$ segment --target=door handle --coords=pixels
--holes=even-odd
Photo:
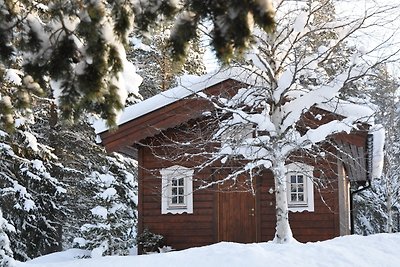
[[[255,214],[255,210],[256,209],[252,208],[250,210],[249,216],[253,216],[254,218]]]

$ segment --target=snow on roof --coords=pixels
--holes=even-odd
[[[249,84],[255,84],[258,76],[243,68],[233,67],[232,68],[221,70],[201,76],[185,75],[179,78],[179,86],[168,90],[154,96],[143,101],[128,107],[127,106],[117,120],[117,125],[121,125],[127,122],[166,106],[186,97],[199,92],[207,88],[229,79],[237,80],[237,81]],[[97,134],[109,130],[104,120],[97,120],[92,124]]]
[[[385,132],[385,128],[380,124],[376,124],[378,125],[375,125],[370,129],[369,133],[373,135],[373,143],[372,148],[373,146],[372,157],[372,178],[379,178],[382,176],[384,161],[384,154]]]
[[[189,75],[185,75],[179,78],[179,86],[168,90],[154,96],[143,101],[125,108],[117,120],[117,125],[120,125],[166,106],[186,97],[187,97],[226,80],[230,79],[249,84],[263,85],[265,82],[260,76],[247,69],[239,67],[232,67],[201,76]],[[348,118],[356,118],[357,121],[363,122],[374,125],[374,110],[367,106],[353,103],[337,99],[318,104],[317,107]],[[95,129],[96,134],[109,130],[104,120],[95,120],[92,125]]]
[[[367,105],[358,104],[350,102],[343,100],[337,99],[335,100],[330,100],[330,101],[318,104],[317,107],[336,114],[341,115],[347,118],[356,118],[357,121],[367,123],[373,126],[374,122],[374,115],[375,111]]]

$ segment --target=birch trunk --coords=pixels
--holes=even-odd
[[[276,243],[288,243],[294,240],[292,232],[290,227],[289,220],[288,206],[287,195],[287,191],[286,170],[284,165],[284,161],[277,163],[272,169],[274,175],[275,185],[276,209],[276,216],[277,220],[276,225],[276,231],[274,241]]]

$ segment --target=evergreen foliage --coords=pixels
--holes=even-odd
[[[90,213],[87,218],[88,222],[82,225],[80,229],[80,237],[74,240],[81,246],[92,251],[92,257],[104,255],[128,255],[130,249],[134,244],[136,221],[136,198],[137,186],[134,174],[132,173],[137,167],[135,162],[116,154],[112,157],[105,157],[106,163],[97,171],[93,171],[89,176],[85,178],[85,183],[89,184],[91,189],[90,196],[93,200],[93,203],[86,203],[87,207],[90,208]]]
[[[162,235],[153,233],[151,232],[146,228],[145,230],[136,237],[136,243],[138,246],[142,246],[144,252],[148,253],[157,252],[159,251],[159,249],[164,247],[164,238]]]
[[[367,80],[362,88],[363,90],[356,92],[370,99],[375,104],[377,120],[382,124],[385,129],[386,134],[385,143],[385,160],[383,173],[381,177],[376,177],[371,183],[371,187],[355,196],[355,233],[364,235],[387,232],[391,232],[400,229],[396,220],[400,210],[400,161],[400,132],[399,93],[398,91],[400,86],[399,80],[390,75],[386,66],[382,65],[376,68],[375,73]]]
[[[244,1],[240,0],[232,1],[216,0],[210,1],[196,0],[174,1],[176,0],[144,1],[134,8],[136,8],[136,22],[141,30],[148,30],[150,26],[156,22],[159,15],[169,18],[177,16],[176,22],[170,38],[170,44],[174,58],[178,61],[184,60],[188,50],[188,45],[189,41],[197,37],[197,30],[200,24],[204,22],[211,22],[213,26],[211,34],[211,44],[215,52],[217,57],[225,63],[229,62],[234,54],[241,55],[249,46],[253,40],[252,33],[254,25],[257,25],[265,30],[271,31],[274,27],[274,10],[270,0],[256,0]]]
[[[131,49],[128,53],[128,57],[138,68],[137,73],[144,79],[139,89],[139,93],[144,99],[148,98],[177,85],[176,77],[183,73],[197,75],[201,75],[205,73],[205,66],[203,60],[204,49],[202,47],[199,39],[192,40],[189,45],[187,56],[183,64],[177,62],[172,59],[169,52],[168,41],[169,36],[172,25],[162,24],[154,28],[149,36],[144,36],[140,39],[136,38],[132,38],[132,44]],[[131,101],[128,98],[129,105],[136,100]]]
[[[107,120],[109,126],[115,126],[117,113],[124,107],[128,93],[136,94],[141,80],[135,73],[135,67],[126,60],[125,48],[128,44],[128,36],[133,28],[134,21],[140,33],[149,29],[150,24],[157,24],[160,18],[179,16],[170,38],[171,42],[170,49],[177,59],[183,60],[188,51],[188,43],[197,37],[197,29],[203,21],[213,21],[212,43],[219,57],[227,63],[234,53],[242,53],[249,45],[252,38],[252,28],[254,23],[266,29],[273,27],[273,11],[269,0],[235,1],[204,1],[190,0],[186,1],[168,0],[136,1],[131,0],[67,1],[22,1],[0,0],[0,82],[5,85],[0,88],[0,100],[4,107],[0,112],[0,123],[9,130],[13,127],[13,117],[18,107],[15,99],[22,91],[25,105],[29,106],[31,95],[43,95],[55,97],[62,117],[68,120],[77,120],[83,112],[92,112]],[[10,79],[9,69],[14,69],[14,75],[22,78],[29,77],[29,84],[22,83],[17,86],[6,84]]]
[[[75,120],[84,112],[94,112],[106,119],[110,125],[114,125],[117,112],[124,107],[127,91],[137,90],[134,85],[125,84],[124,72],[133,71],[130,75],[134,77],[134,69],[126,59],[124,46],[128,44],[127,37],[132,28],[133,7],[126,1],[54,1],[50,3],[44,0],[39,3],[33,1],[0,1],[0,34],[9,42],[2,44],[0,69],[6,70],[13,67],[18,70],[18,75],[22,77],[30,75],[31,79],[44,91],[57,98],[62,117],[68,120]],[[1,89],[1,95],[9,95],[9,91],[22,90],[19,88],[6,87]],[[9,109],[2,112],[2,121],[10,126],[10,121],[3,118],[11,114]],[[2,72],[1,80],[6,81],[10,77]],[[29,94],[35,95],[38,93],[30,89]],[[136,77],[136,87],[140,83],[140,79]],[[15,105],[11,102],[10,109]]]
[[[0,176],[2,201],[0,205],[5,214],[5,218],[15,227],[15,232],[9,234],[12,250],[16,259],[25,260],[59,250],[72,247],[73,239],[81,235],[80,227],[85,224],[95,224],[100,221],[92,215],[91,209],[99,205],[104,205],[105,200],[99,196],[107,189],[96,180],[94,173],[102,174],[109,174],[115,176],[115,181],[110,186],[118,191],[115,197],[106,200],[109,209],[115,212],[110,214],[109,231],[105,233],[111,241],[109,254],[126,254],[127,249],[133,244],[133,231],[136,221],[136,165],[133,160],[129,160],[119,155],[109,155],[99,146],[95,142],[95,135],[87,119],[82,118],[80,123],[72,125],[60,122],[54,104],[46,99],[34,100],[34,118],[21,117],[16,120],[19,126],[11,134],[0,130]],[[94,246],[99,246],[93,234],[86,239]]]
[[[51,174],[57,167],[54,163],[56,157],[48,146],[37,142],[35,134],[31,132],[27,124],[22,124],[13,135],[4,134],[0,139],[0,152],[1,156],[0,179],[1,187],[0,192],[2,200],[0,204],[3,211],[8,222],[15,227],[15,232],[10,235],[11,245],[15,258],[19,260],[26,260],[50,252],[58,250],[60,246],[59,232],[60,226],[58,218],[62,215],[62,207],[61,202],[65,189],[63,184]]]
[[[3,217],[2,211],[0,209],[0,267],[13,267],[14,265],[13,255],[12,251],[10,247],[10,241],[8,236],[7,233],[15,231],[14,227],[7,222]]]

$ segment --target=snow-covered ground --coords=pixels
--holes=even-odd
[[[273,266],[286,267],[290,266],[303,267],[323,266],[330,267],[370,267],[374,266],[385,267],[395,267],[400,266],[400,233],[395,234],[381,234],[364,237],[360,236],[345,236],[326,241],[311,243],[294,243],[282,245],[271,243],[243,244],[224,242],[208,246],[160,254],[137,256],[114,256],[91,259],[73,259],[74,255],[81,255],[82,251],[74,250],[45,256],[26,263],[18,263],[16,267],[134,267],[170,267],[188,266],[193,267],[234,267]]]

